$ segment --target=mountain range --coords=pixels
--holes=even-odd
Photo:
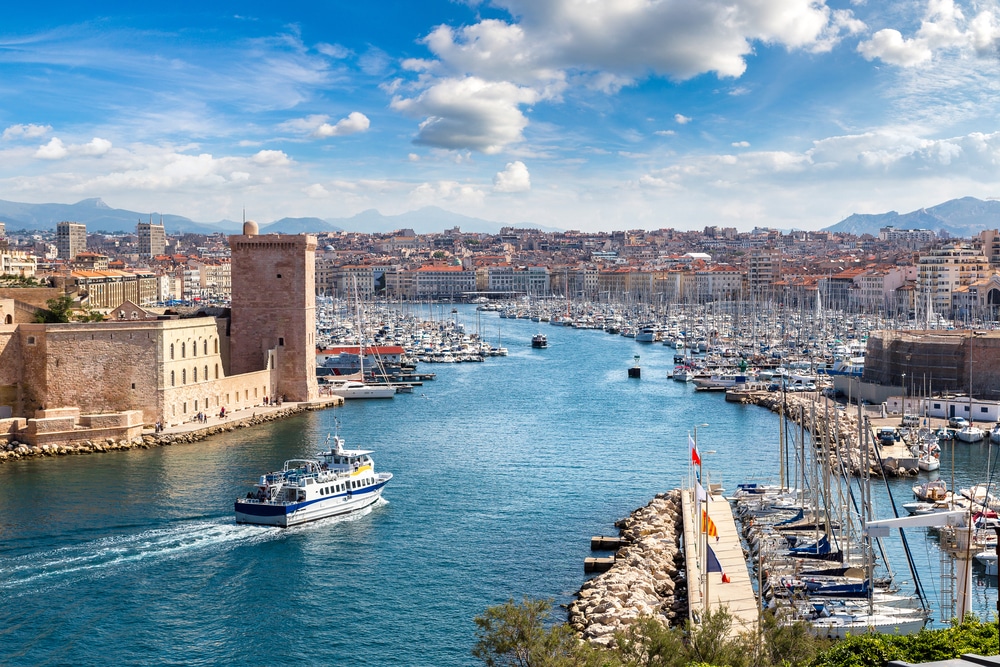
[[[0,200],[0,222],[4,222],[8,231],[23,230],[54,230],[59,221],[71,221],[85,224],[89,233],[100,232],[112,233],[135,232],[137,222],[150,221],[163,224],[168,234],[190,233],[207,234],[222,233],[233,234],[242,232],[242,222],[227,220],[209,223],[197,222],[183,216],[157,213],[143,213],[113,208],[99,198],[91,198],[72,204],[30,204]],[[463,232],[489,233],[496,234],[503,227],[512,225],[461,215],[436,207],[430,206],[398,215],[387,216],[372,208],[350,217],[325,219],[313,217],[297,218],[288,217],[268,223],[260,223],[260,233],[277,233],[290,234],[347,231],[371,233],[387,233],[402,229],[412,229],[418,234],[439,233],[458,226]],[[550,232],[560,230],[527,223],[518,223],[516,227],[528,227]]]
[[[30,204],[0,200],[0,222],[6,223],[7,230],[54,230],[58,222],[66,220],[87,224],[88,232],[122,233],[135,231],[137,221],[163,222],[168,234],[189,233],[207,234],[240,232],[243,224],[237,221],[197,222],[183,216],[157,213],[147,214],[111,207],[98,197],[71,204]],[[290,234],[346,231],[370,233],[386,233],[401,229],[412,229],[418,234],[438,233],[457,227],[466,232],[496,234],[503,227],[512,226],[532,228],[547,232],[557,232],[562,230],[524,222],[513,225],[458,214],[436,207],[430,206],[398,215],[384,215],[373,208],[348,217],[323,219],[315,217],[294,218],[288,217],[268,223],[260,223],[260,232]],[[854,214],[823,230],[833,232],[877,235],[882,227],[891,226],[901,229],[930,229],[957,237],[968,238],[986,229],[1000,229],[1000,201],[965,197],[903,214],[894,211],[878,214]]]
[[[901,214],[895,211],[879,214],[854,214],[823,230],[857,235],[870,234],[877,236],[881,228],[891,226],[900,229],[927,229],[937,232],[943,231],[954,237],[969,238],[987,229],[1000,229],[1000,200],[982,200],[971,197],[965,197],[948,201],[930,208],[923,208],[909,213]]]

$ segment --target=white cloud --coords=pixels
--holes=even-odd
[[[304,191],[307,196],[311,198],[327,198],[330,194],[329,192],[322,184],[314,183],[304,188]]]
[[[1000,12],[996,5],[986,5],[971,20],[967,20],[960,7],[952,0],[927,0],[927,9],[919,28],[912,38],[905,38],[899,30],[887,28],[876,31],[871,39],[858,44],[858,51],[868,60],[879,60],[904,67],[912,67],[930,61],[936,52],[949,51],[995,57],[1000,46]]]
[[[531,185],[529,172],[525,164],[520,161],[514,161],[506,165],[504,170],[496,174],[493,180],[495,192],[509,193],[525,192],[531,190]]]
[[[906,67],[913,66],[931,59],[933,53],[924,41],[913,39],[904,39],[901,33],[894,29],[882,29],[875,33],[871,39],[858,45],[858,50],[866,59],[871,60],[879,59],[889,63]]]
[[[95,137],[88,143],[78,147],[78,152],[83,155],[97,156],[104,155],[110,151],[112,147],[112,143],[109,141],[101,138]]]
[[[17,124],[7,127],[2,134],[2,138],[5,140],[20,138],[35,139],[43,136],[52,130],[52,127],[48,125],[26,124]]]
[[[411,162],[417,162],[420,160],[420,156],[418,154],[414,153],[409,153],[408,156],[408,160]]]
[[[35,153],[35,157],[48,160],[55,160],[65,158],[69,153],[62,141],[58,137],[54,137],[45,145],[40,147]]]
[[[684,115],[677,113],[674,117],[675,122],[682,125],[688,124],[693,119]]]
[[[734,142],[731,144],[733,147],[740,148],[746,148],[750,147],[750,143],[746,141],[737,141],[739,142]]]
[[[437,182],[420,184],[411,190],[408,197],[408,201],[411,206],[421,207],[436,203],[451,203],[463,205],[480,205],[486,196],[482,188],[474,185],[461,183],[454,181],[439,181]]]
[[[284,166],[290,164],[291,160],[283,151],[277,150],[261,150],[252,157],[252,160],[255,164],[265,166]]]
[[[654,134],[658,136],[675,136],[676,134],[677,133],[673,130],[658,130],[660,131],[655,131]]]
[[[415,143],[454,150],[469,149],[489,154],[497,153],[509,145],[522,140],[522,132],[528,121],[519,108],[520,104],[531,104],[539,98],[538,92],[506,82],[491,82],[472,77],[460,79],[446,79],[438,81],[414,98],[395,97],[390,105],[393,109],[412,116],[423,117]]]
[[[336,136],[344,136],[367,131],[370,126],[370,122],[367,116],[359,112],[355,111],[350,113],[347,117],[338,121],[334,126],[324,122],[314,130],[313,136],[321,138],[326,138]]]
[[[394,94],[393,108],[423,119],[416,142],[451,149],[465,148],[493,154],[520,140],[528,121],[521,107],[541,101],[560,101],[571,84],[611,94],[652,75],[684,80],[709,72],[721,77],[741,77],[755,42],[780,45],[790,49],[828,50],[844,36],[864,28],[849,10],[832,10],[821,0],[701,0],[694,2],[631,0],[620,2],[595,2],[591,0],[495,0],[491,4],[506,11],[517,20],[485,19],[468,26],[438,25],[422,40],[435,58],[409,58],[401,66],[417,78],[409,83],[410,94],[400,94],[403,84],[397,80],[385,87]],[[502,88],[504,93],[484,101],[483,89]]]

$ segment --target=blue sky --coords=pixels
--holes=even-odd
[[[390,216],[429,205],[504,223],[530,222],[567,229],[699,229],[707,225],[819,229],[853,213],[906,212],[960,196],[1000,197],[1000,9],[996,1],[936,0],[557,0],[313,2],[174,3],[142,6],[114,2],[23,4],[6,10],[0,29],[0,199],[40,203],[101,197],[111,206],[145,212],[170,212],[206,222],[250,216],[264,223],[286,216],[344,217],[373,207]]]

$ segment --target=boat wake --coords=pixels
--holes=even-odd
[[[6,595],[19,595],[35,591],[39,588],[55,587],[83,579],[103,577],[139,564],[175,558],[207,549],[232,548],[239,545],[253,544],[277,538],[282,534],[282,529],[234,524],[230,518],[220,518],[216,520],[184,522],[164,528],[149,530],[134,534],[119,535],[59,548],[51,551],[0,559],[0,590]]]

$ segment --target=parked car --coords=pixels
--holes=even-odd
[[[968,425],[968,421],[962,417],[950,417],[947,423],[950,428],[955,428],[959,429],[963,428]]]
[[[920,426],[920,417],[916,415],[904,414],[901,421],[901,426],[909,427],[916,426]]]

